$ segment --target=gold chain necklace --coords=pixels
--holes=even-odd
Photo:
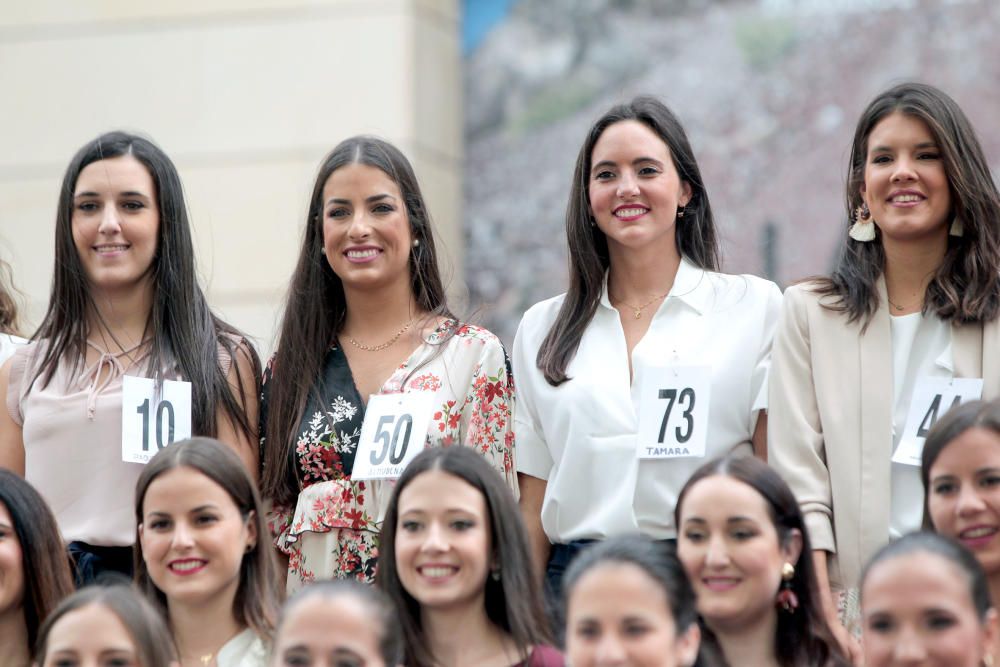
[[[654,297],[642,305],[637,307],[628,303],[621,299],[615,299],[618,303],[627,307],[634,311],[634,319],[641,319],[642,311],[644,309],[656,301],[664,298],[669,295],[669,290],[668,292]]]
[[[892,307],[898,311],[903,311],[907,309],[902,305],[898,304],[889,299],[887,295],[887,300]]]
[[[360,343],[351,336],[347,334],[347,338],[350,343],[357,348],[365,351],[374,352],[383,350],[393,345],[410,327],[414,320],[411,319],[393,336],[386,342],[377,345],[371,346]]]

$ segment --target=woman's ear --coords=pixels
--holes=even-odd
[[[701,637],[700,628],[697,622],[693,622],[689,625],[688,629],[678,636],[676,644],[677,658],[677,664],[687,667],[692,667],[696,662],[698,657]]]
[[[783,544],[781,550],[786,561],[794,565],[797,564],[802,551],[802,544],[803,540],[801,531],[797,529],[792,529],[786,536]]]
[[[257,533],[256,510],[251,510],[247,516],[246,522],[248,535],[247,544],[247,551],[252,550],[257,544],[259,537]]]

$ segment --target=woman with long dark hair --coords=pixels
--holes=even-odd
[[[151,379],[159,389],[167,379],[190,382],[190,425],[193,434],[216,436],[233,447],[253,474],[257,471],[256,416],[259,361],[251,345],[238,332],[213,314],[197,281],[190,227],[178,172],[164,152],[145,138],[114,131],[89,142],[74,156],[64,176],[57,209],[55,267],[48,311],[31,344],[19,349],[0,371],[0,394],[7,406],[0,413],[0,465],[25,475],[54,509],[62,534],[75,556],[80,582],[89,582],[108,569],[129,575],[134,528],[128,505],[143,465],[126,461],[123,451],[123,409],[130,415],[142,405],[123,406],[125,376]]]
[[[269,544],[261,500],[253,481],[236,455],[218,441],[207,438],[195,438],[170,445],[153,457],[138,480],[135,495],[136,549],[135,558],[136,584],[163,614],[169,625],[183,667],[203,665],[218,667],[265,667],[279,608],[278,578]]]
[[[60,537],[56,523],[51,511],[30,484],[8,470],[0,469],[0,664],[12,667],[26,667],[30,662],[41,624],[61,600],[74,590],[68,555]]]
[[[532,574],[527,537],[515,501],[502,479],[481,457],[464,447],[427,449],[414,459],[399,479],[389,503],[381,536],[380,561],[375,583],[394,601],[404,638],[404,664],[410,667],[477,665],[484,667],[562,667],[562,656],[552,647],[540,596]]]
[[[1000,196],[973,127],[955,101],[934,86],[905,82],[877,95],[862,113],[854,134],[846,182],[843,249],[832,275],[793,286],[786,291],[784,312],[776,334],[770,385],[770,460],[795,492],[807,520],[827,615],[846,645],[852,643],[843,631],[838,615],[850,624],[858,615],[856,586],[863,564],[885,543],[921,526],[923,504],[919,465],[923,431],[954,402],[953,394],[931,398],[955,379],[982,379],[981,398],[1000,397]]]
[[[366,418],[399,433],[401,420],[370,410],[369,399],[387,400],[386,395],[415,403],[416,423],[426,423],[426,432],[405,431],[414,441],[431,446],[465,445],[481,453],[515,490],[512,426],[513,386],[504,349],[496,337],[484,329],[460,322],[449,311],[440,274],[430,219],[412,165],[397,148],[378,138],[359,136],[342,141],[323,161],[314,185],[299,259],[291,282],[277,350],[265,369],[261,416],[262,492],[276,507],[271,523],[277,549],[288,558],[288,592],[314,580],[334,577],[370,580],[374,577],[378,532],[391,488],[385,480],[354,479],[357,450]]]
[[[566,215],[569,256],[569,289],[565,294],[534,305],[524,316],[514,342],[513,364],[519,392],[516,426],[521,503],[539,569],[546,570],[552,598],[557,598],[560,575],[573,555],[588,542],[625,534],[642,534],[662,541],[676,537],[671,511],[683,482],[703,460],[734,448],[763,455],[766,437],[766,381],[772,333],[780,306],[780,292],[773,283],[754,277],[719,274],[718,241],[708,195],[685,131],[671,111],[655,98],[640,97],[610,109],[590,129],[577,159]]]
[[[1000,600],[1000,402],[973,401],[954,408],[938,421],[927,436],[922,453],[921,477],[924,488],[924,526],[957,541],[971,551],[984,569],[992,600]],[[1000,656],[1000,644],[995,652]]]
[[[681,491],[675,511],[678,528],[678,554],[697,594],[698,609],[705,625],[705,646],[720,653],[725,665],[776,665],[780,667],[840,667],[848,664],[826,622],[811,555],[810,538],[797,502],[787,485],[766,463],[750,456],[731,455],[708,462],[696,471]]]

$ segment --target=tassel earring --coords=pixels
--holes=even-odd
[[[792,580],[795,574],[795,568],[790,562],[786,562],[782,567],[782,583],[775,600],[776,606],[781,609],[790,614],[794,613],[799,606],[799,602],[796,594],[792,589]]]
[[[957,217],[955,217],[952,222],[949,231],[949,235],[957,237],[963,236],[964,232],[964,225],[961,219]]]
[[[849,229],[849,236],[854,240],[861,242],[869,242],[875,239],[875,225],[868,207],[867,203],[863,203],[856,208],[854,215],[854,222]]]

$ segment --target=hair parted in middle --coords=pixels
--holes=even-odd
[[[790,583],[792,590],[798,598],[799,606],[794,614],[779,613],[774,645],[774,654],[782,667],[795,667],[802,664],[819,665],[848,665],[827,623],[821,604],[821,599],[812,558],[812,549],[807,528],[799,504],[791,490],[778,473],[761,460],[751,455],[729,454],[707,462],[694,472],[679,493],[674,512],[675,525],[681,530],[681,515],[685,498],[689,490],[701,480],[716,476],[728,477],[751,487],[763,498],[780,544],[784,545],[795,530],[801,535],[801,551],[797,562],[793,564],[795,571]],[[705,628],[704,641],[709,647],[716,642],[710,629]]]
[[[986,158],[973,126],[957,103],[943,91],[924,83],[906,82],[895,86],[879,94],[870,102],[859,119],[852,144],[846,184],[845,201],[847,211],[844,238],[839,258],[831,275],[818,281],[817,292],[834,298],[825,307],[845,314],[850,322],[861,321],[865,327],[880,306],[875,284],[885,269],[885,254],[880,231],[871,243],[849,240],[846,230],[852,224],[854,211],[863,203],[861,192],[868,155],[868,139],[875,127],[890,114],[899,113],[918,119],[925,123],[941,155],[952,201],[951,219],[961,220],[964,230],[962,236],[949,236],[945,257],[927,287],[923,312],[935,314],[943,320],[964,323],[990,322],[1000,316],[1000,210],[1000,197]]]
[[[569,255],[569,283],[567,293],[554,323],[540,346],[536,363],[550,385],[557,386],[570,379],[566,374],[567,366],[576,353],[584,331],[594,316],[601,295],[605,273],[611,264],[606,236],[599,228],[591,224],[592,211],[589,196],[589,188],[593,149],[601,136],[611,125],[625,121],[638,121],[653,131],[665,144],[681,182],[687,183],[691,190],[691,198],[684,208],[684,216],[675,227],[675,239],[679,254],[700,268],[715,271],[720,267],[718,240],[708,195],[694,154],[681,123],[668,107],[654,97],[640,95],[629,102],[612,107],[592,125],[579,152],[572,181],[565,222]]]
[[[427,449],[412,460],[398,480],[389,503],[380,535],[378,568],[376,574],[376,585],[388,595],[396,607],[404,639],[404,664],[414,667],[430,667],[436,664],[422,627],[420,603],[406,591],[400,578],[396,562],[395,540],[398,529],[400,495],[416,477],[430,471],[440,471],[459,478],[483,494],[490,524],[491,543],[496,553],[495,561],[504,567],[499,582],[488,576],[485,583],[485,611],[491,622],[511,636],[520,652],[527,653],[535,645],[552,643],[539,591],[534,578],[528,538],[516,501],[498,473],[472,448],[456,445],[451,447]]]
[[[275,628],[281,596],[278,586],[278,575],[268,537],[270,533],[265,520],[263,504],[256,487],[238,456],[229,447],[212,438],[196,437],[175,443],[159,451],[149,462],[141,473],[136,485],[135,504],[136,536],[134,554],[134,581],[151,601],[166,613],[166,597],[151,578],[141,550],[139,529],[144,522],[144,504],[146,493],[152,482],[162,475],[177,468],[187,467],[204,475],[220,486],[231,498],[244,521],[252,522],[256,530],[257,541],[243,556],[238,585],[233,604],[234,617],[252,629],[260,638],[271,639]]]
[[[342,283],[320,251],[323,247],[322,194],[327,181],[337,169],[356,164],[374,167],[386,174],[398,187],[404,203],[414,244],[410,252],[409,266],[411,290],[417,305],[431,317],[454,317],[449,309],[438,263],[432,225],[414,170],[404,154],[389,142],[370,136],[355,136],[341,142],[324,159],[318,171],[311,196],[301,249],[289,288],[270,380],[267,415],[261,414],[262,456],[261,491],[264,496],[278,503],[292,503],[299,490],[289,482],[296,478],[288,453],[310,394],[316,392],[315,381],[320,375],[325,356],[341,327],[346,313],[346,305]]]

